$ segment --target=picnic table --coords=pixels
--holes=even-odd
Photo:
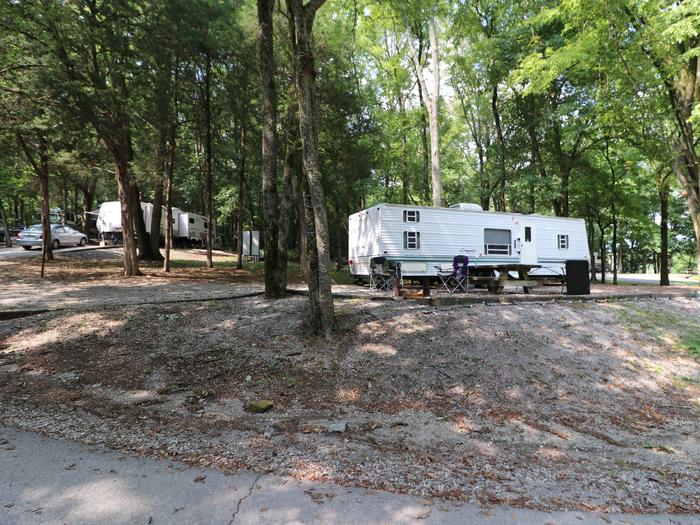
[[[469,280],[471,284],[486,284],[488,290],[493,293],[498,293],[502,292],[506,284],[513,284],[517,286],[522,286],[524,293],[529,294],[531,289],[541,284],[538,280],[530,278],[528,274],[534,269],[541,268],[541,265],[535,264],[506,263],[504,264],[499,264],[477,265],[469,267]],[[513,277],[512,273],[516,273],[517,277]]]

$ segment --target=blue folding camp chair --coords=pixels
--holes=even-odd
[[[453,258],[453,268],[451,272],[438,271],[438,277],[449,294],[452,294],[460,290],[468,294],[469,286],[469,257],[465,255],[458,255]],[[442,269],[438,267],[440,271]]]

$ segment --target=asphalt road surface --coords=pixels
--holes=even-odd
[[[474,505],[456,505],[436,500],[422,500],[414,497],[325,484],[306,482],[242,471],[228,476],[214,469],[192,468],[177,462],[127,456],[114,451],[58,440],[0,425],[0,521],[3,525],[48,524],[295,524],[299,523],[330,524],[475,524],[517,524],[530,525],[550,523],[559,525],[614,524],[699,524],[699,516],[619,515],[576,512],[542,512],[504,507],[482,507]]]

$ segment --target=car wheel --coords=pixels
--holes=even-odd
[[[30,246],[24,246],[22,247],[26,250],[30,250],[33,248]]]
[[[60,247],[60,242],[56,239],[57,240],[53,240],[52,245],[51,244],[53,250],[59,249]]]
[[[87,242],[85,237],[81,237],[81,238],[79,242],[79,246],[85,246]]]

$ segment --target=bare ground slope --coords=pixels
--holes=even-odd
[[[358,299],[337,300],[340,330],[331,342],[308,338],[303,326],[305,300],[298,296],[271,303],[260,297],[212,302],[113,307],[88,311],[57,311],[0,323],[0,417],[6,424],[140,453],[175,457],[228,470],[243,467],[302,478],[489,503],[504,503],[545,509],[568,508],[640,512],[700,512],[700,458],[700,300],[685,298],[588,303],[459,306],[439,309],[414,304]],[[247,402],[270,398],[276,406],[264,415],[246,412]]]

